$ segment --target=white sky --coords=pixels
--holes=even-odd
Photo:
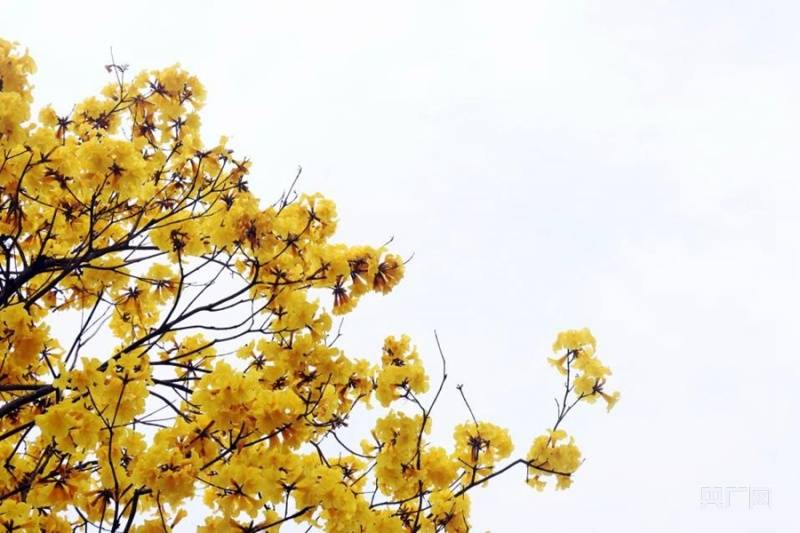
[[[799,3],[762,1],[536,2],[138,2],[120,7],[111,2],[1,2],[0,36],[28,45],[38,64],[36,98],[62,112],[106,83],[109,48],[135,71],[180,63],[203,79],[209,92],[203,127],[210,140],[227,133],[238,152],[255,160],[251,186],[264,200],[274,200],[302,164],[301,191],[321,191],[339,204],[342,242],[380,244],[394,234],[396,252],[415,255],[403,284],[387,298],[370,297],[346,321],[341,345],[352,355],[377,356],[385,334],[411,333],[436,376],[438,363],[432,329],[437,328],[447,353],[451,379],[435,420],[435,438],[449,446],[451,426],[468,416],[453,385],[463,382],[477,415],[511,428],[520,455],[553,419],[558,378],[545,361],[557,330],[588,325],[599,339],[599,354],[614,370],[610,385],[622,391],[622,401],[609,416],[600,405],[585,407],[567,422],[587,458],[570,491],[540,494],[525,486],[522,469],[473,494],[475,531],[664,531],[788,531],[794,523],[800,473],[798,426],[800,239],[798,160],[800,65]],[[734,492],[731,509],[702,509],[701,487],[769,488],[772,507],[747,509],[747,493]]]

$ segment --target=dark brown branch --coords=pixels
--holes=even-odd
[[[17,409],[23,406],[33,402],[57,390],[51,385],[45,385],[30,394],[16,398],[0,407],[0,420]]]

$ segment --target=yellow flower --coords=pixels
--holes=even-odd
[[[569,355],[565,355],[559,358],[548,358],[548,362],[559,371],[562,375],[567,375],[567,371],[565,365]]]
[[[487,470],[484,475],[495,466],[497,462],[509,456],[513,450],[513,444],[507,430],[489,422],[479,421],[477,425],[470,422],[457,425],[454,431],[454,438],[456,443],[455,456],[461,464],[482,470]]]
[[[0,524],[4,527],[6,531],[23,531],[30,532],[39,531],[39,513],[28,504],[24,502],[19,502],[9,499],[5,499],[0,505]]]
[[[610,411],[616,404],[619,400],[621,394],[617,391],[609,395],[601,391],[600,394],[607,403],[607,411],[611,412]]]
[[[404,266],[399,257],[390,254],[379,264],[373,282],[373,289],[386,295],[397,285],[404,275]]]
[[[457,460],[447,453],[445,449],[441,447],[433,447],[425,452],[422,457],[422,474],[425,481],[431,484],[435,489],[440,490],[444,489],[450,485],[456,477],[459,468],[459,464]]]
[[[406,395],[409,391],[419,394],[428,390],[429,384],[422,362],[417,351],[410,346],[410,339],[406,334],[399,338],[387,337],[384,343],[382,358],[382,364],[376,378],[377,383],[376,396],[379,401],[385,408],[392,402]]]
[[[588,328],[578,330],[567,330],[559,333],[556,340],[553,345],[553,351],[558,352],[562,350],[566,350],[570,351],[591,349],[593,352],[596,348],[596,340]]]
[[[531,447],[526,458],[528,466],[528,484],[540,491],[546,486],[543,477],[555,475],[557,479],[556,489],[567,489],[571,484],[571,476],[580,465],[581,453],[571,437],[567,443],[559,442],[567,439],[566,431],[559,429],[537,437]]]

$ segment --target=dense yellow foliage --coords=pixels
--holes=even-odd
[[[505,428],[474,419],[456,427],[451,448],[430,444],[431,412],[447,375],[442,376],[429,403],[421,398],[433,386],[409,337],[387,337],[380,358],[352,359],[334,345],[333,316],[349,313],[368,292],[389,293],[403,277],[404,262],[385,248],[331,243],[337,221],[334,203],[318,195],[297,195],[290,190],[274,205],[262,207],[247,188],[248,160],[236,157],[224,138],[212,145],[201,141],[199,114],[206,93],[197,79],[176,66],[125,79],[125,66],[108,65],[115,82],[63,115],[46,106],[31,120],[33,60],[12,43],[0,42],[0,399],[0,526],[6,531],[71,531],[85,527],[146,532],[170,530],[205,502],[204,531],[264,531],[294,521],[329,531],[467,531],[470,506],[468,491],[516,465],[525,465],[528,483],[541,490],[549,476],[565,489],[580,464],[580,451],[559,424],[576,403],[603,398],[610,409],[619,397],[603,390],[610,370],[595,357],[596,342],[587,329],[559,333],[552,362],[567,379],[555,425],[534,440],[527,456],[507,461],[515,449]],[[374,400],[384,409],[360,447],[346,446],[337,433],[358,409]],[[92,337],[105,335],[114,341],[91,344]]]

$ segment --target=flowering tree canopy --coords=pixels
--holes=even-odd
[[[13,44],[0,39],[0,444],[0,525],[4,531],[168,531],[176,528],[190,507],[206,512],[196,520],[204,531],[274,531],[291,522],[329,531],[465,531],[469,528],[470,490],[505,472],[525,470],[527,483],[541,491],[549,478],[557,488],[568,488],[582,457],[561,423],[576,404],[604,399],[610,409],[619,397],[604,390],[610,370],[595,357],[595,339],[587,329],[559,333],[551,362],[563,377],[555,423],[542,435],[534,436],[527,454],[515,456],[507,430],[472,416],[454,429],[450,448],[429,442],[432,412],[447,377],[440,348],[442,371],[432,380],[407,335],[386,338],[381,355],[371,360],[350,358],[337,345],[333,317],[351,312],[367,293],[389,293],[403,277],[404,261],[384,246],[351,246],[332,242],[337,218],[334,203],[318,194],[297,194],[293,186],[274,204],[263,208],[247,188],[248,160],[236,157],[224,138],[212,145],[201,141],[199,112],[206,93],[197,79],[176,66],[127,78],[125,65],[108,64],[111,84],[63,114],[47,106],[31,119],[33,60]],[[347,442],[340,429],[367,407],[380,409],[373,429],[359,442]]]

